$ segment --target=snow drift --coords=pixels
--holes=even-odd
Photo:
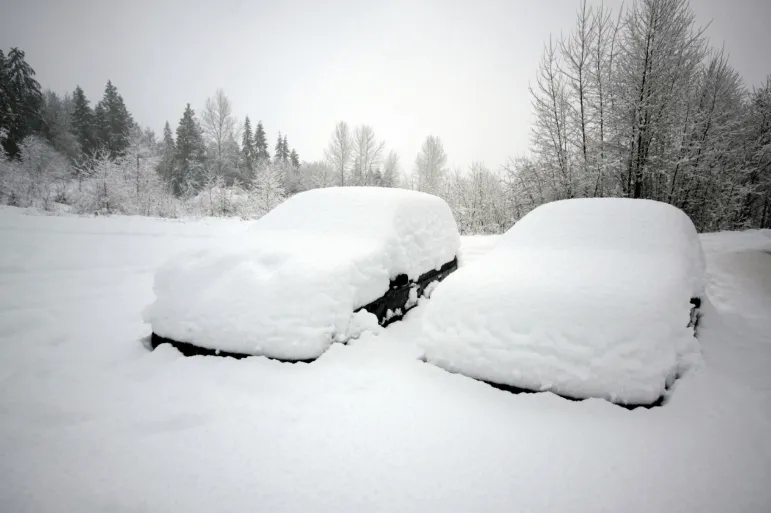
[[[454,259],[459,249],[460,238],[449,207],[438,197],[413,191],[363,187],[313,189],[294,196],[253,224],[243,236],[204,250],[190,252],[172,259],[157,271],[154,288],[156,301],[145,310],[144,318],[159,336],[211,349],[244,354],[261,355],[288,360],[302,360],[316,358],[334,341],[342,341],[356,336],[364,329],[377,329],[377,319],[366,311],[353,314],[354,310],[382,296],[388,289],[390,280],[403,273],[413,279]]]
[[[428,361],[448,370],[490,382],[533,390],[548,390],[575,398],[599,397],[626,404],[649,404],[657,401],[698,351],[692,328],[688,327],[691,298],[703,295],[705,259],[694,225],[684,212],[668,204],[645,200],[617,199],[578,199],[549,203],[534,210],[503,235],[497,247],[486,256],[448,277],[434,292],[425,312],[421,343]]]

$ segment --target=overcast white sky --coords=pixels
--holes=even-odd
[[[320,159],[336,120],[371,124],[379,137],[400,153],[402,166],[409,169],[426,134],[439,135],[453,165],[464,166],[479,159],[493,168],[527,149],[531,111],[528,92],[545,40],[573,28],[579,0],[370,1],[290,1],[220,0],[214,1],[148,0],[0,0],[0,48],[23,48],[42,85],[64,94],[80,84],[93,104],[100,99],[108,78],[116,85],[138,123],[160,132],[166,119],[175,128],[187,101],[198,111],[219,86],[229,95],[238,118],[262,119],[273,147],[278,129],[286,133],[303,160]],[[771,70],[771,0],[691,0],[699,24],[713,21],[708,33],[714,45],[725,44],[733,64],[751,86],[760,83]],[[606,5],[617,8],[621,0],[605,0]]]

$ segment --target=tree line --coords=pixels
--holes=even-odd
[[[548,40],[530,92],[535,115],[528,155],[511,158],[495,171],[476,161],[466,169],[450,169],[441,138],[429,134],[410,168],[403,170],[398,152],[388,149],[369,124],[352,127],[340,120],[334,127],[321,161],[303,162],[280,131],[271,152],[262,122],[237,121],[225,92],[219,90],[207,100],[199,116],[188,103],[174,132],[167,121],[160,139],[149,129],[142,130],[133,120],[115,86],[109,80],[102,98],[92,109],[81,88],[63,97],[41,89],[20,49],[0,56],[0,203],[48,207],[65,202],[79,212],[113,212],[152,215],[262,215],[289,195],[320,186],[376,186],[409,188],[439,195],[448,201],[463,233],[500,233],[539,204],[561,199],[585,197],[631,197],[665,201],[686,211],[701,231],[771,227],[771,79],[749,91],[722,49],[712,48],[702,28],[696,26],[688,0],[637,0],[619,13],[581,1],[574,30],[562,38]]]
[[[13,47],[7,56],[0,50],[0,203],[18,206],[35,206],[50,210],[59,204],[84,213],[118,213],[169,216],[186,215],[240,215],[252,217],[264,214],[285,197],[285,178],[295,174],[301,165],[298,152],[290,147],[287,135],[279,133],[272,159],[262,121],[252,130],[249,117],[240,126],[232,114],[232,105],[222,90],[207,100],[200,118],[188,102],[174,133],[167,121],[160,141],[150,128],[142,129],[134,120],[116,86],[108,79],[102,99],[93,108],[80,86],[62,97],[50,90],[43,91],[22,50]]]
[[[576,25],[568,36],[547,43],[531,93],[536,116],[529,156],[510,160],[504,167],[504,183],[516,218],[543,202],[566,198],[617,196],[665,201],[686,211],[701,231],[771,226],[771,81],[749,92],[723,50],[711,47],[702,27],[697,27],[688,0],[637,0],[626,10],[616,13],[602,6],[591,7],[583,0],[579,7]]]

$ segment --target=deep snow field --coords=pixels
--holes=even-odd
[[[0,208],[0,512],[400,512],[771,512],[771,231],[727,232],[700,236],[706,253],[708,282],[699,332],[703,361],[677,383],[671,399],[663,407],[630,411],[601,400],[570,401],[548,393],[514,395],[422,362],[413,341],[424,308],[418,307],[378,336],[367,335],[345,346],[336,344],[313,364],[286,364],[260,357],[239,360],[211,357],[184,358],[170,346],[147,351],[148,328],[140,313],[153,299],[152,285],[155,268],[177,251],[212,244],[249,226],[241,220],[170,221],[133,217],[96,218],[39,216],[9,207]],[[495,246],[496,237],[462,237],[461,266]]]

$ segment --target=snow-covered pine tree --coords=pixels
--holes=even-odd
[[[279,130],[277,141],[274,148],[274,164],[277,164],[283,162],[283,139],[280,131]]]
[[[244,170],[243,174],[251,179],[254,175],[254,164],[256,155],[254,142],[250,120],[248,116],[245,119],[243,128],[241,148],[241,159]]]
[[[80,86],[76,86],[73,95],[73,109],[71,115],[71,129],[81,147],[81,158],[89,158],[96,149],[96,133],[94,115],[84,92]]]
[[[62,98],[52,90],[46,90],[43,95],[44,99],[39,112],[39,133],[51,144],[54,149],[67,157],[71,162],[75,162],[80,156],[80,145],[76,138],[71,131],[70,121],[73,104],[71,97],[67,94]]]
[[[43,101],[40,85],[34,77],[36,72],[26,61],[24,52],[15,47],[4,58],[0,59],[0,106],[3,112],[0,116],[0,130],[3,130],[5,135],[2,141],[2,147],[11,158],[18,156],[20,149],[20,145],[25,138],[39,129],[39,109]]]
[[[176,163],[171,183],[175,194],[180,195],[184,190],[187,183],[195,188],[202,184],[202,166],[205,159],[205,150],[202,131],[196,118],[194,111],[188,102],[176,132]]]
[[[0,48],[0,136],[0,158],[6,158],[6,153],[4,150],[4,143],[8,136],[11,115],[10,104],[11,100],[10,95],[5,53]]]
[[[93,111],[94,113],[93,119],[94,131],[94,154],[106,152],[106,141],[108,137],[109,128],[108,127],[105,113],[105,109],[101,102],[98,102],[95,106]]]
[[[134,125],[133,119],[126,107],[123,99],[112,82],[108,80],[103,97],[98,106],[102,110],[97,116],[97,123],[100,134],[101,143],[113,158],[123,155],[130,142],[129,138]]]
[[[160,149],[160,157],[158,165],[158,172],[163,181],[167,184],[171,186],[173,179],[176,150],[176,145],[173,134],[168,121],[165,122],[163,133],[163,138]]]
[[[290,154],[289,146],[288,144],[287,135],[285,134],[282,141],[281,146],[281,161],[285,164],[289,162]]]
[[[254,132],[254,143],[256,162],[264,164],[270,160],[270,155],[268,151],[268,144],[265,131],[262,123],[260,119]]]

